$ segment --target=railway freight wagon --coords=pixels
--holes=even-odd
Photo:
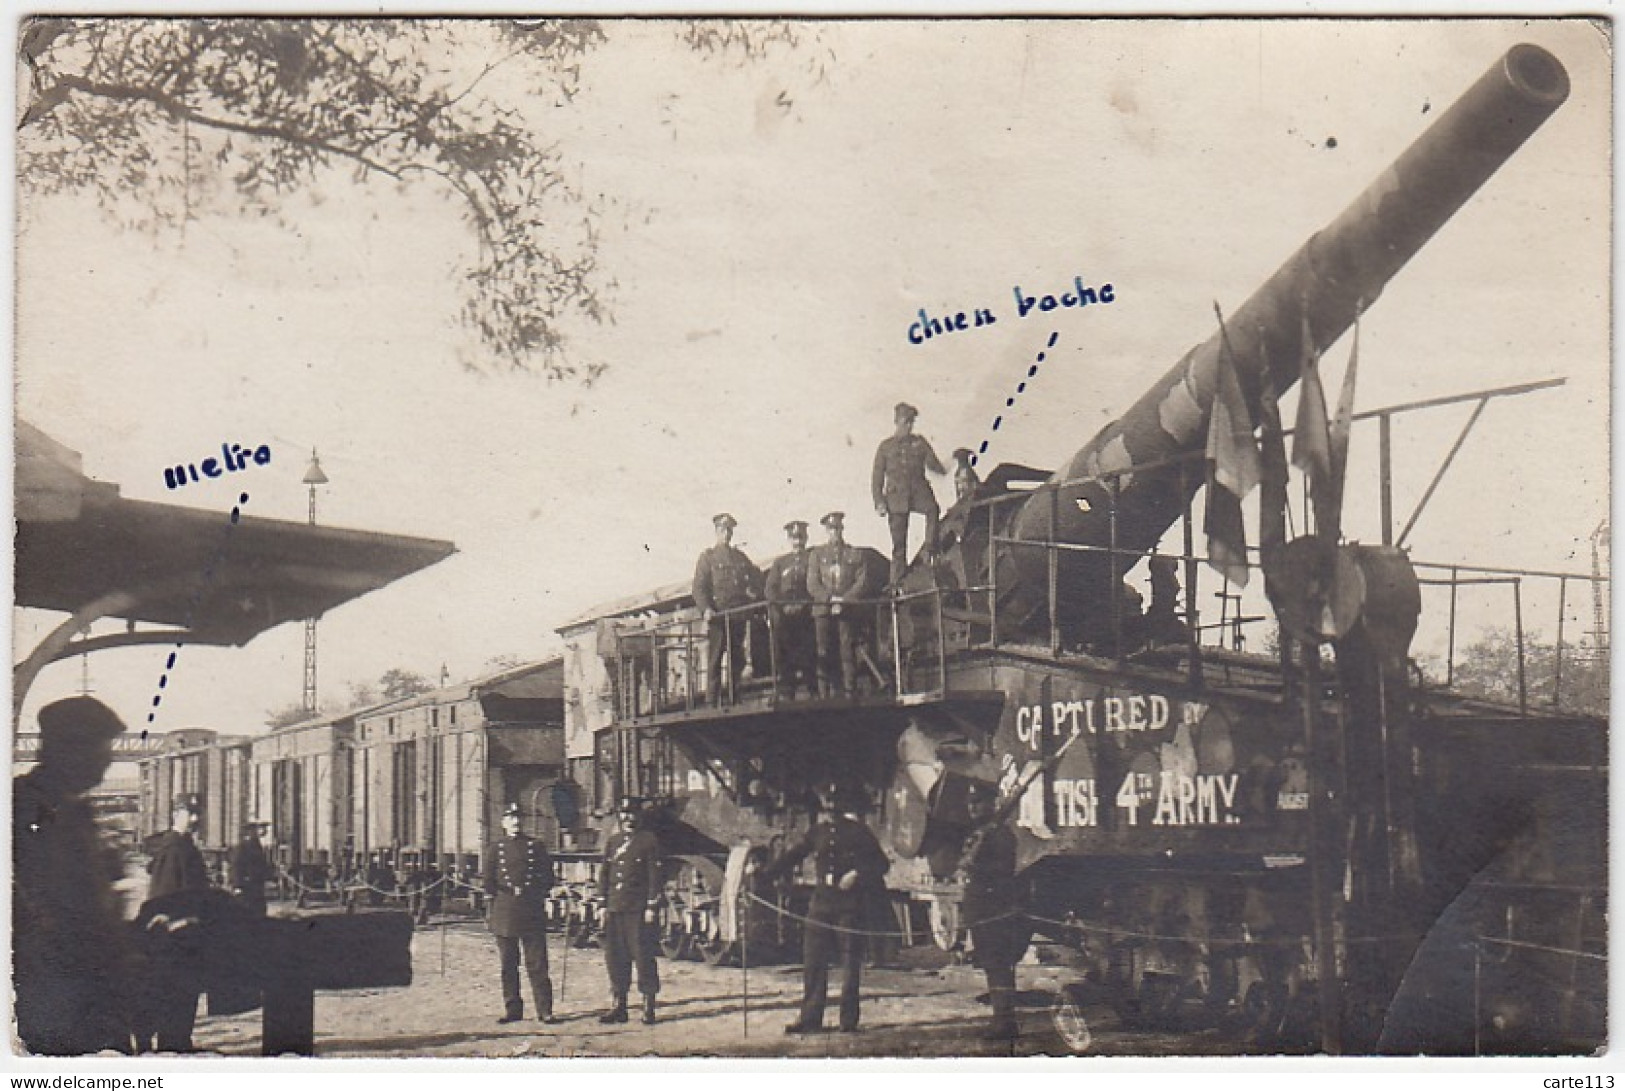
[[[167,734],[163,751],[139,761],[139,812],[136,834],[143,841],[170,828],[172,804],[177,795],[195,795],[202,806],[201,819],[195,836],[201,848],[215,855],[235,842],[243,816],[248,778],[243,746],[249,741],[239,736],[225,736],[213,730],[192,728],[173,731]]]
[[[355,713],[345,712],[282,727],[250,741],[250,758],[253,774],[251,813],[246,820],[269,823],[275,863],[298,876],[309,870],[346,865],[351,842],[352,742],[355,730]]]
[[[835,777],[861,788],[894,862],[887,880],[900,904],[924,902],[944,943],[960,937],[954,865],[970,827],[965,790],[973,780],[997,785],[1003,819],[1015,825],[1026,917],[1035,932],[1076,950],[1082,978],[1056,1005],[1056,1026],[1071,1045],[1086,1047],[1093,1019],[1231,1025],[1271,1050],[1289,1042],[1340,1052],[1587,1051],[1602,1043],[1606,973],[1606,720],[1549,703],[1473,701],[1425,679],[1411,658],[1431,572],[1398,548],[1344,542],[1337,511],[1317,504],[1313,532],[1286,542],[1285,488],[1264,503],[1262,575],[1271,614],[1205,626],[1193,504],[1207,480],[1210,421],[1223,383],[1229,420],[1261,420],[1261,390],[1294,386],[1303,362],[1332,346],[1411,258],[1568,97],[1568,74],[1549,52],[1523,44],[1508,52],[1340,215],[1309,239],[1206,340],[1149,385],[1142,397],[1054,471],[1000,465],[944,517],[939,536],[884,598],[843,604],[859,650],[855,696],[797,698],[769,652],[722,694],[705,689],[706,628],[681,587],[609,605],[561,630],[588,691],[570,703],[593,735],[595,799],[626,791],[663,800],[668,851],[698,863],[667,885],[718,957],[795,904],[796,892],[754,891],[727,913],[746,859],[807,828],[818,782]],[[1478,581],[1586,581],[1585,575],[1480,568],[1447,564],[1453,641],[1455,591]],[[1272,621],[1282,655],[1238,651],[1241,625]],[[770,633],[780,620],[759,604],[726,612],[728,624]],[[1148,607],[1124,580],[1149,572]],[[1522,648],[1524,625],[1515,600],[1508,614]]]
[[[563,660],[553,659],[512,668],[474,681],[446,686],[356,713],[351,763],[354,852],[408,871],[433,868],[444,874],[477,875],[484,845],[496,835],[502,810],[511,802],[520,805],[527,831],[558,845],[560,826],[574,823],[572,808],[557,801],[576,795],[564,778]]]

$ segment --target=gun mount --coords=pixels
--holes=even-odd
[[[1307,241],[1227,320],[1229,342],[1244,394],[1256,415],[1260,383],[1267,366],[1277,393],[1293,385],[1305,351],[1319,353],[1335,342],[1398,272],[1567,98],[1570,84],[1563,64],[1542,48],[1522,43],[1510,49],[1343,212]],[[1005,541],[996,552],[1000,627],[1013,635],[1047,623],[1050,551],[1011,543],[1064,543],[1087,548],[1059,552],[1057,619],[1063,632],[1075,637],[1080,605],[1103,598],[1180,517],[1205,479],[1198,460],[1205,442],[1221,350],[1217,331],[1152,384],[1143,396],[1048,477],[1049,486],[1019,505],[1004,505],[994,533]],[[987,584],[989,552],[966,544],[963,570],[972,584]]]

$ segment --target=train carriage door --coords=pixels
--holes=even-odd
[[[273,813],[272,819],[275,839],[287,855],[286,864],[296,867],[303,862],[303,800],[302,769],[297,761],[289,759],[275,762],[272,769]]]

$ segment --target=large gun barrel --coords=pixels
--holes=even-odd
[[[1333,344],[1395,274],[1568,97],[1570,80],[1561,62],[1541,47],[1520,43],[1501,58],[1339,216],[1311,238],[1225,322],[1242,389],[1255,407],[1264,367],[1270,368],[1276,391],[1284,391],[1298,377],[1305,327],[1316,353]],[[1063,550],[1058,561],[1062,610],[1102,597],[1177,520],[1204,480],[1200,462],[1222,349],[1217,329],[1213,337],[1190,351],[1113,424],[1108,425],[1051,477],[1052,488],[1038,492],[1014,515],[1007,534],[1021,541],[1054,541],[1124,551],[1114,565],[1108,553]],[[1043,613],[1050,574],[1044,549],[1011,547],[1000,554],[1001,616],[1016,626]]]

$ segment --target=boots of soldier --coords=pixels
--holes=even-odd
[[[496,1021],[500,1024],[507,1024],[521,1021],[523,1014],[522,1004],[507,1004],[504,1015]]]
[[[610,1011],[598,1019],[601,1024],[616,1024],[628,1022],[629,1018],[627,1004],[627,998],[625,994],[620,994],[615,997],[614,1005]]]
[[[656,995],[652,994],[643,994],[643,1007],[641,1021],[648,1026],[656,1023]]]

